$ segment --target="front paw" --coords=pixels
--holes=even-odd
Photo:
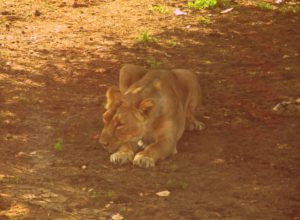
[[[139,153],[134,157],[133,161],[133,165],[134,165],[138,166],[142,168],[148,168],[153,167],[155,166],[155,162],[153,158],[149,156],[143,154],[143,152],[140,153]]]
[[[205,129],[205,124],[199,121],[195,120],[194,123],[194,130],[196,130],[200,131]]]
[[[110,156],[110,162],[114,163],[115,164],[122,164],[120,165],[124,164],[129,163],[133,161],[133,156],[134,156],[133,152],[129,151],[120,151],[115,153]]]
[[[197,130],[195,131],[200,131],[205,129],[205,124],[195,119],[195,120],[192,121],[187,123],[186,130],[190,131]]]

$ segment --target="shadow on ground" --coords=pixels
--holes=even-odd
[[[200,15],[196,12],[180,21],[180,27],[176,27],[177,17],[169,27],[152,36],[153,41],[143,43],[135,41],[120,41],[119,36],[92,38],[82,37],[82,43],[51,47],[49,41],[42,41],[30,46],[27,51],[15,49],[19,56],[3,55],[0,61],[0,135],[1,141],[0,172],[0,218],[7,219],[14,217],[22,219],[109,219],[115,213],[120,213],[127,219],[222,219],[286,219],[299,217],[300,196],[299,191],[299,152],[298,145],[300,125],[296,117],[281,117],[273,114],[271,109],[279,101],[299,95],[299,50],[297,46],[299,41],[298,15],[264,12],[253,8],[237,7],[234,13],[222,15],[212,11],[212,24],[199,24],[195,18]],[[196,72],[204,89],[205,121],[208,129],[201,133],[186,133],[179,144],[179,154],[161,162],[153,169],[145,170],[129,166],[115,166],[109,163],[109,156],[97,142],[96,137],[102,126],[101,118],[106,88],[117,83],[119,69],[123,63],[136,63],[147,66],[175,67],[188,68]],[[154,193],[168,189],[172,194],[167,198],[160,198]],[[52,39],[59,41],[60,37],[53,34]],[[18,45],[23,46],[21,40]]]

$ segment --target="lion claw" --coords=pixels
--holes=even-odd
[[[193,120],[193,121],[187,124],[187,130],[191,131],[195,130],[200,131],[205,129],[205,124],[197,120]]]
[[[145,156],[141,154],[137,154],[134,158],[133,163],[133,165],[139,166],[139,167],[143,168],[147,168],[154,167],[155,166],[155,162],[154,159],[148,156]]]
[[[120,151],[115,153],[110,156],[110,162],[114,163],[115,164],[122,164],[120,165],[132,162],[134,154],[132,153],[134,152],[128,152]]]
[[[205,124],[199,121],[195,121],[194,124],[195,130],[199,130],[200,131],[205,129]]]

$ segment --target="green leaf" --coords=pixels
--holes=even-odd
[[[62,138],[58,138],[56,141],[56,143],[54,145],[54,149],[58,151],[61,151],[63,147],[64,143],[63,139]]]

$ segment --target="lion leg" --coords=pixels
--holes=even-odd
[[[201,100],[202,100],[202,95],[201,88],[197,85],[196,89],[193,90],[193,95],[191,95],[191,99],[188,105],[186,116],[185,130],[190,131],[197,130],[199,131],[204,129],[205,128],[205,124],[197,120],[195,116],[196,115],[198,116],[202,114],[203,108]]]
[[[185,130],[190,131],[191,131],[195,130],[200,131],[204,129],[205,129],[205,124],[197,120],[194,115],[189,115],[186,117],[186,121]]]
[[[184,131],[184,123],[185,117],[179,117],[177,121],[167,120],[162,124],[161,123],[160,129],[156,130],[154,136],[156,137],[156,141],[148,146],[142,151],[136,154],[133,160],[133,165],[135,165],[144,168],[154,167],[156,162],[160,160],[164,159],[169,156],[177,153],[177,148],[176,148],[178,140],[180,139]]]
[[[156,143],[151,144],[146,147],[145,150],[140,152],[136,154],[133,160],[133,165],[135,165],[143,168],[147,168],[154,167],[156,162],[159,160],[163,159],[177,152],[176,148],[176,144],[172,141],[165,140],[163,141],[159,141]]]
[[[190,131],[196,130],[200,131],[204,129],[205,128],[205,124],[197,120],[195,116],[197,111],[199,113],[196,115],[200,114],[202,108],[202,104],[201,103],[198,99],[200,98],[199,96],[195,96],[191,101],[187,110],[185,128],[185,130]]]
[[[110,156],[110,161],[115,164],[124,164],[131,163],[133,161],[134,153],[132,146],[128,143],[126,143],[121,146],[118,151]]]

